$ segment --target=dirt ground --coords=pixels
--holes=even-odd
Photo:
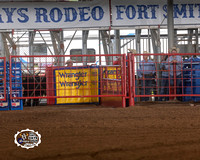
[[[200,106],[190,106],[187,104],[177,104],[164,103],[160,104],[141,104],[134,107],[122,108],[107,108],[93,105],[67,106],[62,105],[58,106],[25,107],[23,111],[4,111],[0,112],[0,160],[66,160],[152,160],[193,160],[200,159]],[[39,132],[42,137],[42,141],[39,146],[29,150],[18,147],[14,142],[14,135],[16,132],[28,128]]]

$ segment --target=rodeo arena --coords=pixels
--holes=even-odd
[[[200,37],[200,1],[196,0],[120,0],[29,0],[25,1],[19,0],[0,0],[0,133],[1,137],[0,144],[0,160],[90,160],[195,160],[200,159],[200,47],[199,43]]]

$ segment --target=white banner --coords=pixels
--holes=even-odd
[[[108,0],[93,0],[95,1],[85,2],[22,2],[18,2],[0,3],[0,29],[55,29],[61,28],[65,29],[84,28],[93,28],[110,27],[110,20],[109,5]]]
[[[159,25],[163,22],[164,25],[168,24],[167,23],[167,1],[165,0],[112,0],[111,2],[112,12],[112,26],[116,27],[135,26],[140,26]],[[174,24],[181,25],[187,25],[200,24],[200,1],[198,0],[174,0]]]

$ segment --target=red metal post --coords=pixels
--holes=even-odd
[[[133,76],[135,76],[131,73],[133,72],[132,69],[132,54],[130,53],[128,53],[128,79],[129,85],[128,83],[129,87],[129,106],[134,106],[133,97],[133,91],[132,93],[133,85]]]
[[[133,107],[135,104],[135,97],[136,93],[135,92],[136,90],[136,86],[135,83],[136,85],[135,80],[135,58],[134,54],[131,54],[132,70],[133,72],[133,85],[132,89],[133,93]]]
[[[118,71],[119,67],[116,67],[116,79],[118,79],[120,74],[119,72],[118,74]],[[117,88],[117,93],[119,93],[119,82],[118,81],[116,82]]]
[[[177,63],[173,62],[173,73],[174,83],[173,88],[175,96],[176,94],[176,86],[177,88],[176,83],[176,64]],[[176,99],[176,96],[173,98]]]
[[[121,61],[122,67],[122,76],[121,81],[122,79],[122,87],[123,85],[122,89],[123,87],[122,92],[123,96],[122,97],[122,107],[125,108],[126,106],[126,92],[127,94],[126,89],[126,75],[127,77],[126,72],[126,56],[124,53]]]

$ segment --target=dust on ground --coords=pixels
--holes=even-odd
[[[164,160],[193,159],[200,159],[200,105],[191,106],[188,104],[171,104],[166,102],[158,104],[149,103],[139,104],[133,107],[123,108],[107,108],[93,105],[65,106],[64,105],[56,106],[25,107],[23,111],[4,111],[0,112],[0,160],[76,160],[156,160],[160,159]],[[16,132],[27,128],[32,129],[40,133],[42,137],[42,141],[39,146],[29,150],[18,147],[14,142],[14,135]]]

